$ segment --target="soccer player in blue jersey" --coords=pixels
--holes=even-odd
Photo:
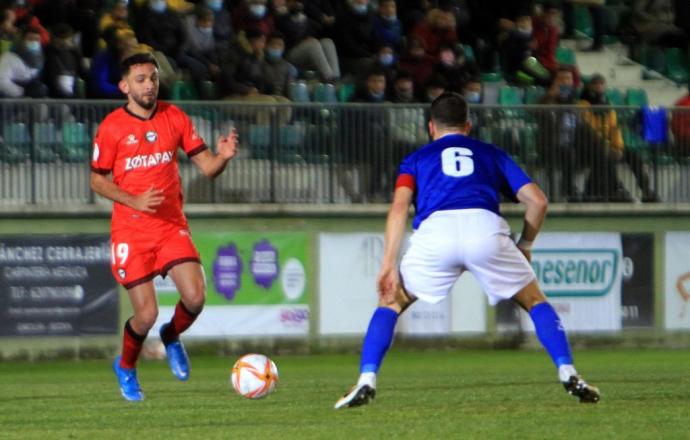
[[[471,127],[468,117],[468,105],[463,97],[455,93],[444,93],[432,102],[428,127],[433,141],[404,158],[401,164],[392,203],[386,223],[383,260],[377,281],[379,304],[372,317],[362,347],[359,381],[351,390],[336,402],[335,408],[353,407],[368,403],[376,395],[376,377],[384,356],[391,344],[398,316],[417,299],[435,304],[444,299],[460,275],[468,269],[478,280],[492,305],[503,299],[511,298],[527,311],[533,321],[537,336],[557,367],[559,378],[568,393],[578,398],[580,402],[595,403],[601,398],[598,389],[586,383],[575,370],[567,337],[557,314],[540,289],[530,263],[532,246],[545,218],[547,203],[544,193],[506,153],[495,146],[467,137]],[[526,205],[522,234],[516,245],[511,239],[509,226],[499,214],[499,198],[501,194]],[[410,246],[398,269],[397,260],[405,230],[409,208],[414,203],[416,212]]]

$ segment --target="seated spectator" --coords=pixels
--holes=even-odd
[[[40,30],[29,26],[23,33],[21,39],[12,50],[4,53],[0,57],[0,97],[17,98],[21,97],[42,98],[47,96],[48,92],[47,87],[41,81],[41,77],[44,61],[41,44],[41,37]]]
[[[582,92],[580,104],[588,107],[592,107],[592,111],[583,112],[582,117],[590,126],[607,149],[613,160],[619,161],[621,160],[628,164],[634,175],[642,194],[641,201],[646,202],[658,202],[659,198],[651,189],[649,176],[644,167],[644,160],[637,151],[625,147],[622,134],[618,124],[617,116],[615,110],[598,110],[598,106],[609,105],[606,95],[606,85],[605,78],[599,74],[594,74]]]
[[[634,29],[646,43],[666,47],[675,47],[687,49],[688,45],[688,36],[685,31],[676,25],[676,17],[673,2],[672,0],[657,0],[653,1],[643,0],[635,0],[633,3],[633,15],[632,19]]]
[[[336,43],[343,72],[356,76],[360,76],[362,72],[366,72],[371,69],[373,62],[374,48],[372,42],[373,21],[374,13],[370,7],[369,0],[347,0],[336,17]]]
[[[475,64],[467,60],[464,54],[464,50],[461,51],[459,55],[455,48],[450,46],[442,45],[439,53],[438,60],[434,67],[434,74],[444,77],[448,85],[447,87],[448,91],[461,92],[462,86],[469,78],[479,75],[479,71]]]
[[[420,40],[425,50],[426,54],[433,56],[437,56],[442,44],[453,46],[458,42],[456,31],[456,22],[452,13],[438,9],[431,9],[427,14],[425,20],[417,25],[413,32],[413,36]]]
[[[352,102],[369,103],[382,103],[387,99],[386,94],[386,76],[384,71],[379,68],[374,68],[369,71],[363,84],[360,85],[351,99]]]
[[[334,42],[329,38],[315,39],[316,31],[313,22],[304,12],[304,6],[301,1],[293,0],[277,0],[273,3],[276,8],[274,19],[276,28],[284,35],[287,52],[286,58],[293,64],[301,70],[315,69],[323,81],[331,82],[340,78],[340,69],[337,51]]]
[[[217,49],[220,50],[226,50],[234,36],[234,28],[232,22],[232,16],[224,1],[225,0],[204,0],[203,4],[212,11],[214,16],[213,23],[213,35]]]
[[[545,1],[542,5],[542,9],[540,14],[533,17],[532,21],[533,25],[533,35],[534,45],[533,54],[542,65],[553,74],[558,69],[559,65],[556,59],[556,51],[558,46],[560,30],[558,26],[559,10],[552,1]]]
[[[378,14],[374,17],[373,26],[373,44],[378,45],[386,44],[392,47],[396,53],[401,53],[403,37],[402,30],[402,25],[397,16],[397,9],[395,0],[381,0],[379,4]]]
[[[74,41],[74,32],[70,25],[64,24],[59,24],[54,27],[50,44],[46,47],[45,54],[45,65],[43,77],[45,83],[48,87],[49,91],[49,96],[55,98],[78,98],[76,86],[78,79],[85,79],[87,76],[87,71],[80,51]]]
[[[605,31],[605,13],[604,8],[605,0],[590,0],[586,1],[580,0],[566,0],[562,3],[564,19],[564,34],[563,38],[571,39],[575,39],[576,11],[575,13],[576,4],[586,5],[592,22],[592,36],[593,41],[591,46],[586,50],[595,52],[603,50],[603,39]]]
[[[272,85],[272,93],[275,95],[287,96],[289,82],[294,81],[298,75],[298,71],[294,66],[284,59],[284,54],[285,44],[282,34],[275,33],[268,36],[265,54],[267,65],[266,69],[267,76]]]
[[[377,51],[374,65],[385,72],[387,84],[393,84],[399,69],[397,57],[393,47],[387,44],[382,44]]]
[[[393,103],[412,103],[417,102],[415,91],[413,78],[407,71],[399,71],[394,81],[392,90],[389,94]]]
[[[435,58],[426,54],[423,44],[418,38],[411,38],[408,42],[406,50],[401,57],[399,65],[401,69],[410,73],[415,84],[415,89],[420,90],[425,85],[433,73],[434,64]]]
[[[126,29],[118,29],[115,25],[104,32],[103,37],[106,43],[106,48],[98,53],[96,55],[92,61],[89,73],[88,87],[90,96],[95,98],[106,99],[119,99],[124,96],[120,90],[118,85],[121,78],[120,63],[127,53],[131,53],[136,48],[138,43],[133,31]]]
[[[259,29],[263,35],[268,35],[274,31],[274,23],[272,15],[268,9],[266,0],[243,0],[232,10],[232,21],[233,27],[236,32],[249,29]]]
[[[335,34],[336,12],[337,8],[335,2],[332,0],[310,0],[305,3],[305,13],[310,20],[315,30],[317,38],[328,38],[335,39]]]
[[[544,113],[544,119],[540,123],[538,148],[551,173],[550,181],[556,181],[554,172],[561,170],[561,196],[569,201],[616,202],[630,202],[632,199],[619,182],[616,173],[615,161],[606,147],[604,141],[578,112],[570,110],[577,102],[574,92],[574,81],[572,71],[566,68],[560,68],[555,75],[550,88],[539,103],[552,105],[556,104],[567,106],[557,111]],[[586,189],[583,195],[577,195],[574,177],[577,170],[589,168],[589,176],[586,183]]]
[[[677,101],[674,105],[681,108],[673,113],[671,121],[671,129],[675,139],[674,145],[676,153],[681,156],[690,156],[690,107],[690,93],[689,93]],[[690,86],[688,86],[688,90],[690,91]]]
[[[0,10],[0,54],[1,54],[10,50],[15,39],[17,37],[18,31],[15,25],[16,18],[13,10],[8,8]]]
[[[31,3],[27,4],[27,2],[14,1],[14,13],[16,18],[15,21],[16,26],[20,29],[25,29],[30,27],[38,31],[40,35],[40,41],[42,48],[50,42],[50,34],[46,28],[43,25],[38,17],[33,13],[34,5]]]
[[[429,80],[426,85],[424,91],[423,102],[429,103],[433,102],[436,98],[448,90],[448,86],[447,82],[444,77],[437,75],[433,75]]]
[[[482,84],[479,78],[475,76],[476,77],[472,77],[465,81],[462,87],[462,94],[465,98],[469,104],[480,104],[482,101]]]
[[[112,3],[111,8],[101,16],[98,26],[99,34],[101,34],[107,29],[113,26],[121,29],[130,28],[128,20],[129,15],[128,6],[128,0],[117,0]]]
[[[214,33],[214,22],[215,16],[213,11],[206,7],[202,6],[195,9],[193,16],[193,20],[186,20],[186,32],[187,36],[184,51],[187,55],[195,60],[200,64],[199,68],[204,70],[199,72],[199,77],[204,79],[216,81],[219,78],[220,70],[219,50]]]
[[[527,10],[519,13],[515,21],[516,27],[508,33],[508,35],[502,45],[502,54],[504,70],[511,81],[519,84],[536,82],[543,85],[548,85],[550,81],[550,74],[533,56],[532,51],[536,46],[533,40],[532,19]]]

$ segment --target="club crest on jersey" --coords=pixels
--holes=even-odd
[[[173,159],[173,151],[165,151],[149,154],[144,154],[126,158],[125,161],[125,171],[130,171],[139,168],[147,168],[171,162]]]
[[[151,143],[154,143],[157,139],[157,133],[154,131],[147,131],[145,135],[146,140]]]
[[[121,269],[118,269],[118,275],[123,281],[126,277],[126,273],[124,269],[123,268],[119,268]]]

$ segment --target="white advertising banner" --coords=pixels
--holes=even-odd
[[[551,303],[557,311],[566,330],[575,331],[608,331],[621,329],[621,309],[622,249],[620,233],[545,233],[539,234],[532,252],[532,265],[541,286]],[[524,311],[521,315],[524,328],[533,330],[531,319]]]
[[[665,239],[665,323],[666,329],[690,329],[690,232],[667,232]]]
[[[371,316],[377,305],[376,280],[383,253],[383,233],[357,233],[339,234],[325,233],[319,235],[319,282],[320,286],[319,307],[319,334],[324,335],[360,335],[365,332]],[[475,281],[468,274],[457,283],[448,299],[432,306],[419,300],[402,315],[397,330],[403,334],[416,335],[444,335],[453,332],[483,332],[486,328],[486,303]]]

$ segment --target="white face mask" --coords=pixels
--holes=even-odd
[[[258,18],[263,18],[266,13],[266,7],[265,5],[257,4],[254,4],[250,5],[249,9],[252,15]]]
[[[66,75],[59,75],[57,79],[58,86],[63,93],[67,95],[72,95],[74,91],[75,78],[73,75],[69,75],[65,74]]]
[[[167,5],[166,0],[151,0],[149,4],[150,8],[154,11],[160,13],[165,12],[167,8]]]

